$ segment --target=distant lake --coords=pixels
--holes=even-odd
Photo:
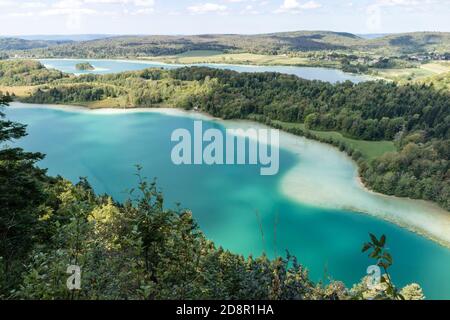
[[[239,72],[276,72],[286,74],[295,75],[302,78],[310,80],[319,80],[334,83],[339,82],[343,82],[348,80],[357,83],[370,80],[370,77],[361,75],[346,73],[340,70],[334,69],[310,67],[282,66],[261,66],[239,65],[217,64],[196,64],[192,65],[170,64],[154,62],[123,60],[107,60],[85,59],[43,59],[38,60],[47,67],[56,69],[67,73],[84,74],[102,74],[117,73],[127,71],[134,71],[149,68],[158,68],[171,69],[189,66],[205,66],[213,68],[232,70]],[[77,70],[75,65],[81,62],[88,62],[96,68],[93,72],[89,70],[85,71]]]
[[[280,173],[275,176],[260,176],[258,167],[250,166],[175,166],[171,161],[171,132],[177,128],[192,129],[194,120],[191,116],[177,113],[173,115],[154,112],[89,111],[13,103],[12,107],[4,109],[8,118],[28,125],[29,135],[15,144],[29,151],[39,151],[48,155],[39,165],[49,169],[49,175],[60,175],[75,182],[81,177],[87,177],[98,193],[107,193],[121,201],[128,197],[126,190],[137,186],[134,165],[139,164],[144,167],[144,175],[149,178],[157,177],[158,185],[166,196],[165,205],[172,208],[179,201],[183,208],[191,209],[202,231],[217,244],[236,253],[257,256],[266,251],[271,258],[276,254],[284,255],[287,250],[309,269],[312,279],[316,281],[330,279],[343,280],[349,287],[365,276],[367,267],[374,263],[361,250],[362,244],[367,241],[369,232],[379,235],[387,234],[388,246],[394,258],[392,273],[395,283],[400,286],[415,282],[420,284],[428,298],[450,299],[450,250],[414,233],[378,218],[341,208],[328,209],[292,199],[283,189],[284,180],[289,177],[299,185],[309,186],[309,192],[319,196],[333,196],[339,201],[344,193],[354,197],[355,205],[359,202],[370,204],[370,210],[390,210],[398,208],[412,214],[416,208],[398,204],[397,200],[385,199],[363,191],[355,184],[355,165],[334,148],[307,139],[295,138],[298,153],[283,147],[280,156]],[[204,127],[223,130],[235,122],[204,120]],[[261,217],[264,233],[264,242],[260,232],[256,212]],[[324,189],[316,184],[317,179],[324,183]],[[275,220],[278,220],[276,236],[274,230]],[[300,172],[291,172],[297,165]]]

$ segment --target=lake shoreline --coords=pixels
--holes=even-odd
[[[350,77],[359,78],[358,82],[365,81],[369,81],[388,80],[366,73],[356,73],[346,72],[340,68],[334,66],[320,65],[294,64],[254,64],[247,62],[242,62],[236,61],[232,63],[211,62],[181,63],[176,63],[169,61],[162,61],[150,59],[140,59],[134,58],[130,59],[122,58],[103,59],[71,58],[56,58],[30,58],[39,62],[64,61],[83,61],[83,60],[95,62],[106,62],[111,61],[121,63],[131,63],[144,65],[148,65],[148,68],[159,68],[159,67],[171,69],[176,68],[213,66],[218,68],[222,68],[232,70],[233,67],[254,68],[274,67],[295,68],[302,68],[314,70],[334,70]],[[50,64],[45,67],[51,68],[55,68]],[[294,74],[290,74],[301,78],[301,76]],[[92,73],[103,71],[100,69]]]
[[[332,66],[325,64],[321,65],[301,64],[274,64],[266,63],[252,64],[247,61],[245,62],[235,61],[232,63],[206,62],[201,62],[189,64],[185,63],[177,63],[169,61],[163,61],[155,60],[159,57],[145,57],[140,59],[139,57],[135,57],[128,59],[125,57],[103,58],[74,58],[44,57],[39,58],[31,58],[37,60],[55,60],[76,61],[80,60],[99,61],[107,61],[128,62],[146,64],[164,64],[169,66],[184,65],[186,66],[193,65],[210,64],[228,66],[247,66],[251,67],[266,66],[273,66],[294,67],[317,68],[333,69],[342,71],[349,74],[362,75],[370,76],[370,74],[364,73],[354,73],[346,72],[336,66]],[[27,58],[19,58],[22,59],[29,59]]]
[[[430,201],[401,198],[377,193],[366,187],[358,173],[358,166],[350,157],[333,146],[322,142],[291,134],[280,130],[280,137],[281,147],[297,155],[301,152],[303,144],[315,144],[332,150],[354,166],[354,193],[362,192],[373,196],[381,203],[392,201],[399,203],[399,208],[394,207],[388,208],[393,212],[375,212],[364,205],[353,203],[353,198],[348,196],[348,192],[339,196],[333,193],[327,194],[312,194],[305,191],[304,185],[300,187],[302,179],[297,178],[302,177],[300,161],[283,177],[280,187],[285,196],[297,202],[324,208],[347,210],[361,214],[366,214],[392,223],[429,239],[446,248],[450,248],[450,234],[446,228],[450,228],[450,214]],[[173,116],[183,116],[201,120],[216,121],[228,127],[239,124],[240,127],[267,127],[266,125],[250,120],[225,120],[215,117],[203,112],[185,110],[174,108],[90,108],[85,106],[55,104],[51,105],[30,105],[30,107],[56,109],[64,111],[81,112],[100,114],[120,114],[132,112],[137,113],[158,113]],[[410,213],[409,205],[425,210]],[[318,191],[323,187],[319,183]]]
[[[135,57],[128,59],[126,57],[104,58],[69,58],[47,57],[41,58],[31,58],[38,61],[43,60],[47,60],[49,61],[54,60],[77,61],[81,60],[98,61],[115,61],[124,63],[128,62],[140,64],[157,65],[165,65],[169,67],[180,66],[200,66],[204,64],[208,64],[220,66],[231,66],[254,67],[274,67],[278,66],[285,67],[296,67],[316,69],[322,69],[337,70],[349,75],[366,77],[368,81],[386,81],[391,82],[394,80],[373,74],[373,72],[363,72],[353,73],[344,71],[339,65],[319,64],[297,63],[293,64],[285,63],[253,63],[246,61],[233,61],[233,63],[207,62],[183,63],[179,63],[171,61],[161,61],[156,59],[159,57],[145,57],[143,58]],[[105,70],[95,70],[96,72]],[[18,58],[21,59],[29,59],[27,58]]]

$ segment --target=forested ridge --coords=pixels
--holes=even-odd
[[[29,40],[17,38],[4,37],[0,37],[0,50],[4,51],[19,50],[27,50],[39,48],[47,48],[51,46],[60,45],[69,41],[53,41],[33,40]]]
[[[312,282],[307,271],[292,255],[271,260],[266,255],[256,258],[239,256],[216,246],[203,235],[196,224],[190,211],[182,208],[166,209],[163,196],[154,182],[150,182],[137,170],[137,189],[130,191],[130,200],[120,204],[107,195],[96,195],[87,180],[83,178],[75,185],[59,177],[51,177],[34,165],[45,156],[10,147],[9,143],[26,135],[26,126],[4,119],[4,112],[0,111],[0,299],[232,299],[259,300],[295,299],[328,300],[369,299],[424,299],[420,285],[412,284],[401,289],[396,288],[388,273],[393,260],[386,248],[386,237],[370,236],[370,241],[363,247],[384,271],[383,281],[374,287],[365,279],[348,290],[342,282],[331,280],[328,284]],[[68,275],[66,271],[69,264],[81,267],[81,290],[69,291],[66,285]],[[0,108],[10,101],[9,96],[0,95]]]
[[[0,69],[5,74],[0,79],[0,85],[37,85],[32,95],[22,98],[25,102],[78,104],[91,106],[146,107],[171,106],[187,109],[200,109],[213,115],[227,119],[253,119],[292,132],[329,143],[348,153],[359,165],[362,178],[370,189],[386,194],[435,201],[445,209],[450,210],[450,169],[449,165],[450,151],[450,94],[444,90],[437,90],[431,85],[401,85],[381,81],[356,84],[349,82],[334,84],[318,81],[303,80],[298,77],[273,73],[243,73],[199,67],[183,68],[169,71],[155,69],[106,75],[85,75],[76,77],[46,69],[36,62],[28,67],[27,72],[17,65],[22,62],[1,62]],[[372,141],[386,140],[395,142],[398,151],[369,160],[358,150],[341,141],[331,138],[324,139],[313,134],[310,130],[338,131],[349,137]],[[304,128],[293,128],[281,125],[278,121],[301,124]],[[6,73],[2,69],[11,71]]]
[[[8,51],[15,50],[22,56],[35,57],[82,58],[101,58],[140,57],[174,55],[195,50],[216,50],[230,53],[241,52],[270,55],[293,54],[304,52],[324,52],[332,50],[344,51],[348,53],[368,52],[372,54],[380,54],[390,56],[436,52],[441,54],[450,52],[450,34],[443,32],[419,32],[387,35],[379,38],[371,39],[365,39],[351,33],[324,31],[297,31],[289,32],[250,35],[228,34],[182,35],[177,36],[159,35],[125,36],[115,36],[87,41],[60,43],[53,41],[32,41],[10,38],[0,39],[0,50]]]
[[[7,61],[0,62],[0,85],[9,86],[17,86],[38,85],[48,83],[54,80],[57,80],[68,76],[59,71],[52,69],[47,69],[39,62],[31,60],[15,60]]]

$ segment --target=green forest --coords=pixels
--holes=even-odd
[[[172,36],[163,35],[145,36],[117,36],[94,40],[77,42],[69,41],[34,41],[11,38],[0,39],[0,50],[17,52],[24,56],[32,57],[97,58],[138,57],[173,55],[195,50],[216,50],[226,52],[243,52],[268,55],[293,54],[300,52],[326,52],[337,50],[349,53],[356,53],[363,52],[390,56],[395,55],[416,54],[434,52],[443,54],[450,52],[450,34],[443,32],[420,32],[388,35],[373,39],[366,39],[350,33],[325,31],[296,31],[290,32],[250,35],[240,35],[236,34],[220,35],[215,34]]]
[[[9,146],[9,143],[26,136],[26,129],[24,125],[7,120],[2,110],[12,99],[7,95],[0,95],[0,205],[0,299],[234,299],[259,300],[296,299],[356,300],[361,299],[424,299],[420,285],[414,284],[398,289],[388,273],[393,260],[386,247],[386,236],[377,237],[372,235],[362,248],[384,272],[382,282],[375,287],[369,287],[367,278],[349,289],[341,282],[330,279],[329,283],[315,283],[309,278],[308,271],[296,259],[287,253],[285,258],[270,259],[266,256],[245,258],[217,247],[200,231],[189,210],[178,208],[174,210],[165,209],[163,196],[155,183],[142,177],[140,167],[136,168],[136,189],[130,191],[129,200],[120,204],[107,195],[96,195],[87,180],[82,177],[76,185],[60,177],[49,177],[46,171],[35,166],[45,155]],[[82,290],[70,291],[66,288],[67,266],[75,264],[82,268]],[[133,76],[139,79],[142,75],[157,77],[160,71],[147,71]],[[45,91],[40,90],[37,96],[44,100]],[[197,70],[195,78],[209,70]],[[186,72],[175,73],[179,79]],[[119,81],[117,74],[109,79]],[[131,80],[122,75],[124,83]],[[102,95],[114,93],[103,91]]]
[[[450,169],[449,165],[450,151],[450,95],[448,91],[436,89],[433,85],[400,85],[391,82],[375,81],[356,84],[349,82],[334,84],[318,81],[311,81],[292,76],[273,73],[243,73],[199,67],[192,67],[173,70],[149,69],[140,71],[106,75],[84,75],[75,77],[45,68],[37,62],[5,61],[0,63],[0,86],[34,86],[31,95],[19,98],[24,102],[74,104],[92,107],[172,107],[201,110],[223,119],[249,119],[259,121],[290,132],[332,144],[348,154],[358,163],[363,181],[372,190],[386,194],[434,201],[445,209],[450,210]],[[345,137],[363,141],[392,141],[397,151],[385,153],[373,158],[341,139],[320,137],[312,131],[328,131],[339,132]],[[298,124],[303,127],[289,125]]]

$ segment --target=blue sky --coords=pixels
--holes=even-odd
[[[0,0],[1,35],[60,34],[81,34],[96,33],[119,34],[191,34],[214,33],[260,33],[295,30],[322,30],[345,31],[355,33],[379,33],[421,31],[450,31],[450,0],[226,0],[45,0]]]

